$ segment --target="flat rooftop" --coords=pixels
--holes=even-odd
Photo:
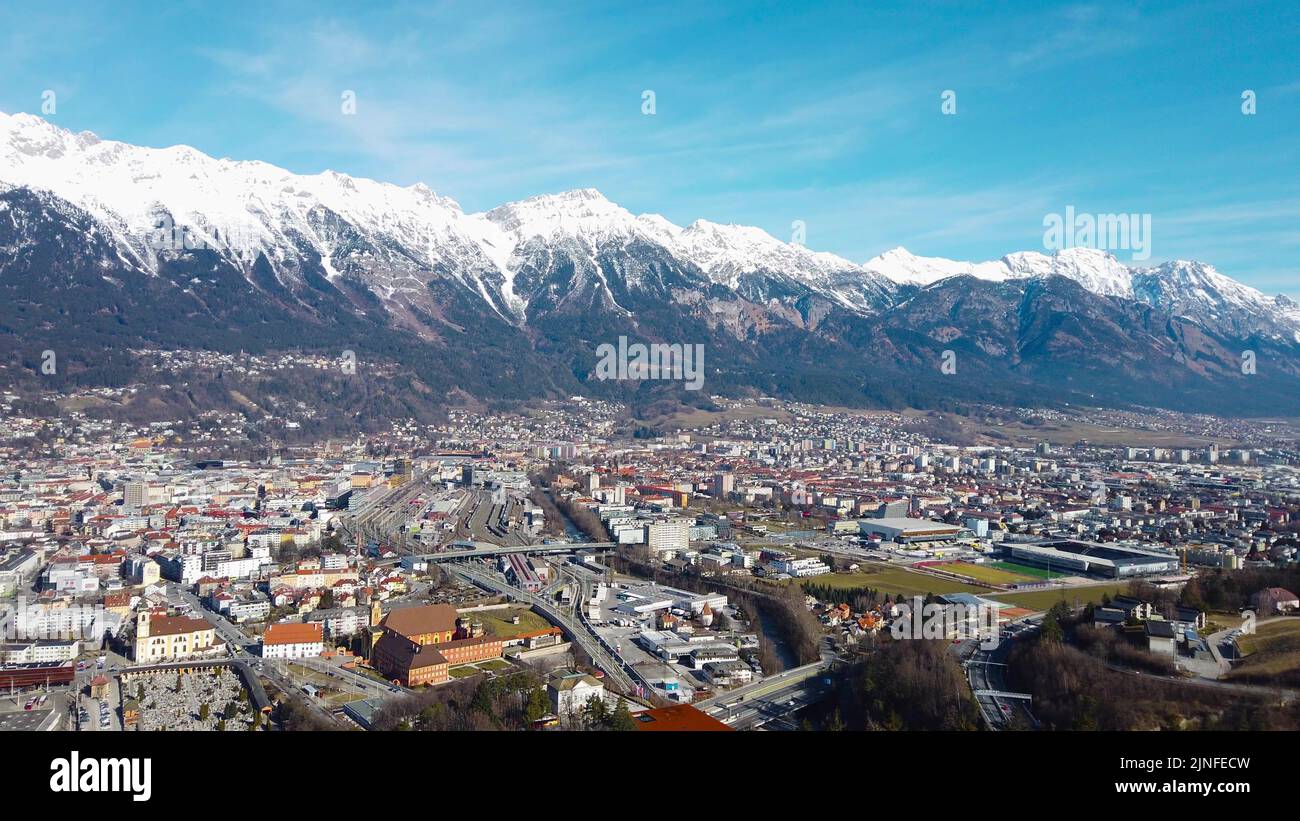
[[[1008,544],[1010,548],[1027,550],[1044,555],[1058,555],[1079,557],[1097,563],[1117,566],[1158,562],[1176,561],[1177,557],[1118,545],[1111,545],[1075,540],[1054,540],[1040,543]]]
[[[952,525],[942,522],[906,517],[884,517],[880,518],[870,518],[858,520],[861,525],[876,525],[904,531],[960,531],[963,527],[956,525]]]

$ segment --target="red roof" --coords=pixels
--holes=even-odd
[[[731,731],[731,727],[690,705],[674,705],[667,707],[656,708],[633,714],[633,718],[637,731]]]

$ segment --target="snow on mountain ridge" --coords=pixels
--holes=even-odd
[[[1095,294],[1133,298],[1129,269],[1112,256],[1102,251],[1085,248],[1070,248],[1048,255],[1033,251],[1014,252],[994,261],[972,262],[933,257],[919,257],[898,246],[864,263],[864,268],[875,271],[900,284],[927,286],[952,276],[969,275],[984,280],[997,282],[1054,275],[1067,276]]]
[[[1048,254],[1032,251],[1014,252],[998,260],[977,263],[914,256],[902,248],[892,249],[863,264],[866,269],[873,270],[899,284],[928,287],[954,276],[967,275],[994,282],[1061,276],[1071,279],[1092,293],[1138,301],[1223,329],[1245,334],[1263,330],[1276,337],[1290,336],[1300,341],[1300,310],[1285,298],[1270,297],[1217,271],[1213,266],[1193,261],[1175,260],[1151,267],[1130,267],[1103,250],[1075,247]]]
[[[1202,264],[1177,260],[1150,268],[1130,268],[1103,251],[1077,247],[1047,254],[1031,251],[1012,253],[994,261],[970,262],[916,256],[898,247],[859,265],[841,257],[780,240],[759,228],[697,220],[684,229],[657,214],[634,215],[592,188],[535,196],[471,215],[421,182],[405,187],[330,171],[303,176],[264,162],[216,159],[186,145],[152,149],[101,138],[90,132],[73,133],[33,115],[0,113],[0,183],[47,191],[84,209],[104,224],[141,268],[153,269],[153,233],[163,210],[202,242],[244,262],[263,252],[277,274],[291,275],[304,244],[315,250],[327,277],[356,273],[385,298],[423,299],[429,271],[443,272],[480,294],[497,310],[498,300],[518,321],[530,297],[516,292],[517,251],[526,244],[578,243],[594,261],[600,247],[648,243],[699,269],[713,281],[757,298],[815,292],[850,310],[867,313],[890,305],[899,286],[926,286],[960,274],[997,282],[1061,274],[1096,294],[1139,300],[1195,317],[1247,327],[1257,324],[1245,315],[1265,317],[1300,331],[1300,307],[1269,297]]]

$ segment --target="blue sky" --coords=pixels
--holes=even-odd
[[[452,2],[352,3],[151,5],[72,3],[38,13],[11,3],[0,14],[0,110],[40,113],[42,91],[56,91],[58,125],[145,145],[189,144],[215,156],[261,159],[305,174],[332,169],[404,184],[422,181],[473,211],[539,193],[593,186],[634,212],[657,212],[682,225],[697,218],[757,225],[786,240],[796,219],[805,222],[807,245],[861,261],[900,244],[919,254],[979,260],[1043,246],[1043,215],[1065,211],[1151,213],[1151,260],[1198,258],[1268,292],[1300,293],[1300,3],[1127,3],[1047,6],[1041,3],[635,4]],[[340,114],[342,91],[356,91],[357,115]],[[943,91],[956,91],[957,115],[941,113]],[[1257,114],[1240,111],[1245,88],[1257,94]],[[642,114],[642,93],[655,91],[655,115]]]

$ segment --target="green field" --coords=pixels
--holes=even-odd
[[[990,566],[1019,575],[1035,579],[1045,579],[1052,575],[1049,570],[1022,564],[1011,562],[991,562]],[[1053,575],[1058,577],[1062,574],[1059,571]]]
[[[987,592],[987,588],[923,574],[897,567],[880,565],[863,565],[865,569],[850,573],[834,573],[802,579],[801,583],[823,585],[838,589],[871,588],[890,595],[901,594],[906,596],[963,592]]]
[[[1029,581],[1030,577],[990,565],[961,562],[954,562],[939,567],[939,569],[969,577],[978,581],[1001,585],[1008,585],[1018,582]]]
[[[1239,636],[1238,645],[1247,655],[1233,666],[1227,678],[1252,684],[1294,686],[1300,683],[1300,634],[1300,617],[1258,625],[1256,634]]]
[[[525,607],[514,607],[507,609],[477,611],[461,614],[465,617],[482,623],[487,634],[504,639],[508,639],[523,634],[546,629],[551,626],[546,619]],[[520,617],[520,623],[516,625],[511,623],[511,617],[516,615]]]
[[[1267,653],[1288,648],[1292,645],[1300,644],[1300,618],[1274,621],[1257,626],[1255,634],[1244,634],[1239,637],[1237,643],[1243,655],[1248,656],[1258,653]]]
[[[455,679],[468,677],[480,674],[484,672],[471,665],[464,665],[449,669],[449,676]]]
[[[1120,582],[1086,587],[1058,588],[1049,590],[993,594],[989,598],[1029,610],[1040,611],[1049,609],[1059,601],[1065,601],[1073,607],[1077,600],[1078,604],[1099,603],[1105,594],[1113,598],[1124,593],[1129,586],[1129,582]]]

